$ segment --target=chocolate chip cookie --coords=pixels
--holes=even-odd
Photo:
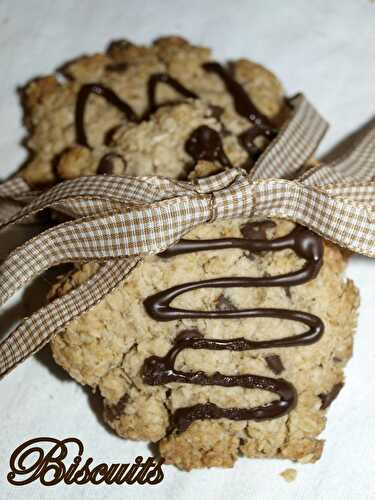
[[[288,111],[282,87],[274,75],[262,66],[243,59],[233,62],[226,68],[212,62],[210,49],[193,46],[178,36],[158,39],[151,47],[136,46],[126,41],[112,42],[106,53],[82,57],[64,66],[59,73],[32,81],[24,90],[24,99],[29,136],[27,143],[32,156],[22,173],[29,184],[43,186],[79,176],[113,172],[117,174],[138,175],[166,175],[184,179],[196,161],[193,144],[185,148],[185,143],[192,131],[196,131],[196,141],[218,141],[215,132],[220,135],[223,151],[221,155],[227,165],[250,167],[256,156],[267,143],[267,135],[272,135],[273,127],[280,124]],[[201,160],[218,159],[219,152],[213,146],[211,153],[200,157]]]

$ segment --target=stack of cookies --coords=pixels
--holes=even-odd
[[[77,381],[99,391],[104,401],[104,419],[121,437],[158,443],[162,457],[183,469],[233,465],[238,456],[287,458],[302,462],[314,462],[322,455],[323,441],[318,438],[325,425],[327,409],[343,386],[343,369],[351,354],[358,307],[358,293],[353,283],[343,277],[348,257],[342,250],[290,221],[240,219],[202,224],[161,255],[147,256],[118,288],[52,340],[53,358]],[[44,188],[66,179],[91,175],[158,175],[187,180],[239,166],[249,172],[290,114],[290,107],[278,79],[264,67],[244,59],[222,65],[214,62],[209,49],[192,45],[178,36],[159,39],[150,47],[138,46],[124,40],[113,42],[104,54],[84,56],[64,66],[60,73],[31,82],[24,91],[31,157],[22,174],[29,184]],[[88,279],[101,264],[92,262],[79,264],[53,287],[50,300],[63,295]]]

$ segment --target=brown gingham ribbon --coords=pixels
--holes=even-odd
[[[89,280],[62,297],[56,299],[23,321],[0,345],[0,376],[4,375],[26,358],[37,351],[72,320],[91,308],[113,290],[118,287],[145,255],[159,253],[177,241],[197,225],[221,219],[271,217],[288,219],[307,227],[344,248],[375,258],[375,182],[375,127],[370,128],[359,137],[354,145],[340,157],[329,163],[317,165],[296,178],[301,168],[315,151],[327,129],[327,123],[301,94],[292,99],[293,111],[291,117],[248,174],[241,169],[233,168],[212,176],[187,183],[157,176],[139,177],[98,176],[84,177],[62,183],[44,192],[33,192],[19,176],[0,185],[0,200],[6,202],[7,209],[0,214],[0,229],[22,221],[41,210],[49,207],[69,215],[73,219],[46,230],[14,250],[0,266],[0,305],[4,303],[35,277],[50,267],[63,263],[93,260],[101,262],[98,270]]]

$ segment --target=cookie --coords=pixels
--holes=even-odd
[[[183,146],[190,133],[200,125],[218,131],[222,139],[224,152],[233,166],[252,164],[248,152],[257,153],[264,143],[256,121],[271,128],[281,122],[288,110],[281,85],[275,76],[262,66],[243,59],[231,63],[230,67],[224,68],[212,62],[210,50],[192,45],[177,36],[158,39],[151,47],[137,46],[125,41],[112,42],[106,53],[82,57],[64,66],[57,74],[34,80],[24,90],[25,120],[29,130],[28,146],[31,158],[22,173],[28,183],[40,187],[47,186],[60,180],[99,173],[109,169],[100,165],[100,160],[108,154],[121,154],[123,160],[117,163],[114,172],[130,175],[167,175],[184,178],[192,165],[192,159]],[[241,84],[239,97],[234,101],[231,94],[236,90],[228,89],[233,81]],[[255,115],[250,121],[246,113]],[[248,95],[251,99],[246,103],[244,97]]]
[[[323,264],[316,277],[300,285],[292,285],[300,278],[290,278],[280,286],[272,286],[273,277],[292,273],[306,266],[306,260],[289,248],[277,252],[248,250],[254,242],[271,242],[291,233],[311,238],[310,233],[285,221],[263,224],[240,220],[201,225],[186,237],[202,246],[202,241],[235,238],[246,247],[230,249],[215,248],[146,258],[120,287],[89,312],[70,324],[66,330],[52,340],[53,358],[79,382],[99,389],[105,404],[104,418],[120,436],[159,443],[160,451],[167,461],[187,470],[199,467],[232,466],[237,456],[287,458],[303,462],[314,462],[320,457],[324,442],[317,437],[325,427],[327,409],[343,385],[343,368],[351,355],[359,296],[352,282],[343,278],[345,258],[337,247],[325,243]],[[84,281],[96,270],[98,264],[90,263],[73,272],[54,288],[53,296],[60,296]],[[160,306],[160,295],[188,284],[185,293],[175,295],[171,304],[172,312]],[[200,282],[232,278],[232,287],[214,283],[208,288],[201,287]],[[171,369],[176,370],[175,376],[167,376]],[[275,391],[281,403],[275,405]]]
[[[252,221],[242,219],[202,224],[164,254],[146,257],[114,292],[52,339],[53,358],[79,382],[99,391],[104,400],[104,419],[121,437],[155,442],[166,461],[184,469],[219,466],[231,467],[238,456],[287,458],[303,462],[315,462],[322,453],[323,441],[318,438],[326,423],[326,411],[343,386],[343,368],[351,355],[359,295],[353,283],[344,277],[347,254],[303,228],[282,220]],[[222,169],[240,167],[249,171],[289,114],[288,102],[276,77],[260,65],[242,59],[224,67],[212,61],[210,50],[193,46],[177,36],[158,40],[150,47],[140,47],[124,41],[112,43],[105,54],[80,58],[62,69],[66,79],[54,75],[31,83],[24,91],[33,157],[21,174],[30,184],[42,186],[84,175],[165,175],[179,180],[209,175]],[[93,262],[79,265],[56,284],[50,295],[52,301],[87,280],[101,264]]]

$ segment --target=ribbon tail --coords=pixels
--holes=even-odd
[[[300,179],[305,185],[320,186],[328,184],[336,184],[352,182],[371,181],[375,179],[375,122],[372,121],[365,130],[355,134],[354,138],[346,144],[344,144],[343,151],[333,160],[310,170]]]
[[[0,375],[8,373],[11,369],[27,357],[41,348],[50,340],[51,336],[73,319],[96,304],[130,273],[132,268],[141,260],[140,254],[149,254],[164,250],[200,222],[204,222],[211,214],[209,208],[211,200],[209,196],[195,198],[183,197],[177,200],[168,200],[152,206],[152,213],[160,223],[160,235],[157,231],[153,238],[143,239],[143,245],[138,241],[139,235],[134,224],[138,223],[146,231],[149,224],[155,227],[147,206],[140,211],[132,209],[127,213],[111,214],[106,216],[80,219],[59,225],[35,237],[11,253],[0,267],[0,304],[4,304],[16,291],[24,286],[43,271],[55,265],[66,262],[103,259],[108,260],[89,281],[66,296],[53,302],[26,319],[0,346]],[[185,210],[186,217],[181,219],[175,216]]]
[[[33,192],[30,187],[21,177],[15,177],[0,184],[0,199],[6,199],[6,198],[15,200],[18,199],[22,199]]]
[[[127,212],[111,214],[100,217],[89,217],[68,222],[45,231],[12,252],[0,267],[0,304],[3,304],[21,288],[42,272],[51,267],[62,263],[89,260],[111,260],[114,266],[128,257],[136,261],[141,259],[141,255],[157,253],[165,249],[179,239],[196,225],[209,219],[211,212],[210,207],[211,197],[202,195],[195,197],[181,197],[176,200],[167,200],[154,204],[151,208],[147,205],[141,209],[132,209]],[[99,300],[86,299],[74,294],[67,313],[65,301],[59,309],[59,302],[42,310],[40,319],[37,313],[23,323],[5,342],[0,351],[5,356],[3,362],[6,371],[17,362],[18,356],[24,357],[33,350],[36,344],[42,346],[48,339],[46,335],[51,333],[71,319],[71,310],[78,315],[85,303],[94,304]],[[113,280],[109,272],[96,280],[90,289],[91,295],[102,297],[111,290]],[[147,231],[149,226],[155,230],[152,238]],[[104,269],[114,269],[116,273],[122,267],[104,267]],[[119,279],[124,276],[125,269],[119,274]],[[40,331],[45,328],[46,334]]]
[[[55,300],[26,319],[0,344],[0,378],[7,374],[26,358],[40,350],[53,336],[70,322],[93,307],[122,283],[140,261],[139,257],[111,261],[103,264],[89,280],[74,289],[64,296]]]
[[[22,206],[26,203],[30,202],[38,196],[39,192],[32,191],[28,184],[20,177],[15,177],[0,184],[0,227],[6,221],[22,210]]]

